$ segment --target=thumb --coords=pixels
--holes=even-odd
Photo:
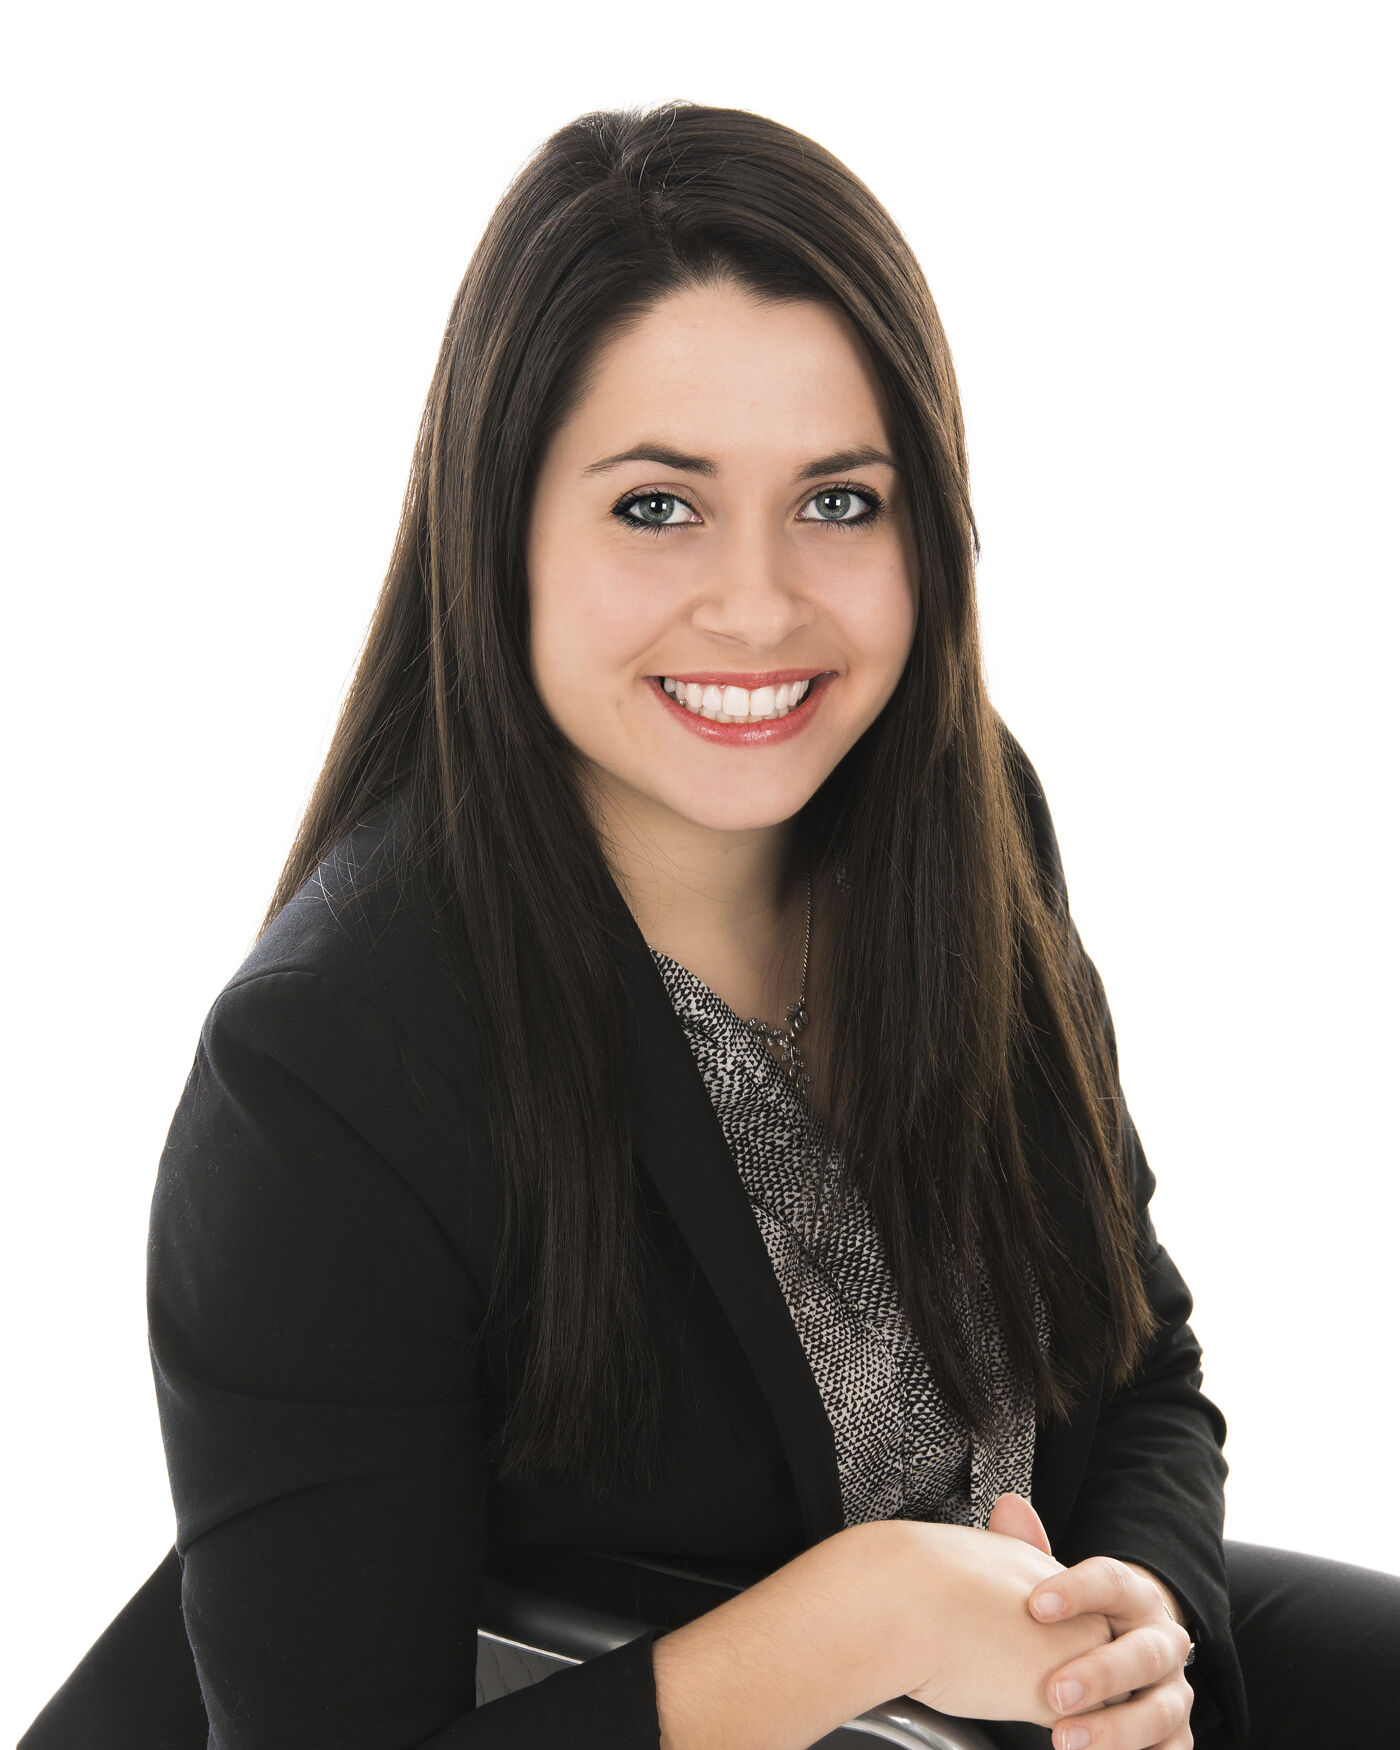
[[[1005,1492],[998,1497],[989,1517],[987,1530],[1020,1539],[1053,1556],[1048,1536],[1038,1514],[1028,1499],[1015,1493]]]

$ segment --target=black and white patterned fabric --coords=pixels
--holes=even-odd
[[[892,1274],[864,1198],[841,1174],[841,1160],[816,1112],[790,1082],[769,1044],[757,1037],[715,992],[671,957],[653,948],[653,958],[693,1051],[833,1427],[846,1525],[898,1517],[985,1527],[995,1500],[1005,1490],[1029,1496],[1035,1437],[1033,1410],[1013,1392],[1000,1327],[984,1272],[977,1316],[987,1334],[991,1372],[1004,1408],[1000,1437],[983,1443],[948,1409],[899,1306]],[[838,1191],[819,1221],[813,1220],[823,1173]],[[1036,1293],[1041,1344],[1049,1340],[1044,1303]]]

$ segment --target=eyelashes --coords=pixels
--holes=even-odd
[[[872,489],[850,483],[839,483],[817,490],[805,503],[810,504],[814,499],[829,495],[849,495],[865,501],[872,507],[858,516],[842,518],[804,517],[800,521],[843,530],[868,527],[884,514],[884,500]],[[657,499],[682,504],[693,511],[694,507],[677,493],[641,490],[628,493],[612,507],[610,514],[629,528],[653,535],[660,535],[674,529],[696,526],[688,523],[652,523],[630,514],[632,506],[648,499]]]

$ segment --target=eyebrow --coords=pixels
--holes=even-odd
[[[684,452],[664,443],[645,439],[626,450],[588,464],[581,472],[586,476],[602,472],[627,462],[650,461],[677,471],[697,473],[712,478],[720,471],[714,459]],[[799,469],[793,477],[794,485],[822,474],[838,473],[873,464],[884,464],[899,472],[899,464],[885,450],[873,445],[864,445],[836,451],[813,460]]]

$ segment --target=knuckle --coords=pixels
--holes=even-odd
[[[1109,1556],[1098,1557],[1099,1572],[1104,1582],[1115,1596],[1122,1597],[1129,1592],[1134,1582],[1135,1576],[1119,1559]]]

